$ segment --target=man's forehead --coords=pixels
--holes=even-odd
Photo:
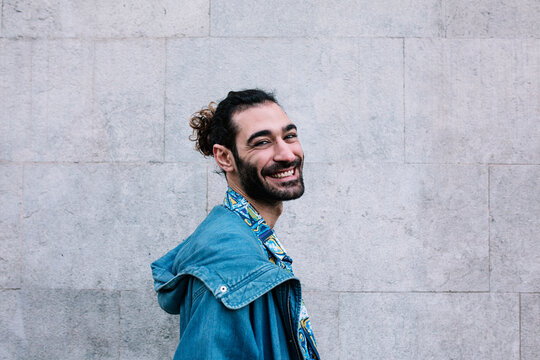
[[[250,137],[253,133],[265,130],[272,132],[288,131],[285,129],[290,125],[294,125],[280,106],[274,103],[269,102],[257,106],[251,107],[235,114],[234,114],[232,118],[237,128],[237,135],[245,137]]]

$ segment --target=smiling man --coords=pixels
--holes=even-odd
[[[151,265],[160,306],[167,312],[180,315],[180,341],[173,359],[319,359],[309,317],[302,298],[300,283],[292,272],[292,260],[286,253],[273,230],[283,208],[282,201],[296,199],[304,193],[302,170],[304,157],[295,126],[271,94],[256,89],[232,92],[215,107],[211,104],[194,115],[190,121],[197,150],[206,156],[212,156],[225,175],[228,185],[223,204],[215,207],[189,238]]]

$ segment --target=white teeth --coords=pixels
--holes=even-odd
[[[276,178],[281,178],[289,176],[292,176],[294,173],[294,169],[291,169],[291,170],[284,172],[277,173],[271,176],[271,177]]]

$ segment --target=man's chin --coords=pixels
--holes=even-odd
[[[304,192],[304,188],[303,183],[299,180],[292,181],[283,183],[279,186],[270,186],[267,190],[268,193],[274,195],[272,196],[275,200],[284,201],[293,200],[298,198],[302,196]]]
[[[287,195],[282,197],[281,200],[284,201],[294,200],[299,198],[303,195],[304,191],[302,188],[300,191],[294,193],[288,194]]]

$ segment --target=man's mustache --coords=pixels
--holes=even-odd
[[[263,176],[266,176],[271,175],[282,170],[288,169],[294,167],[299,167],[301,166],[303,161],[300,157],[296,157],[294,161],[288,162],[277,162],[274,164],[268,167],[264,168],[261,172]]]

